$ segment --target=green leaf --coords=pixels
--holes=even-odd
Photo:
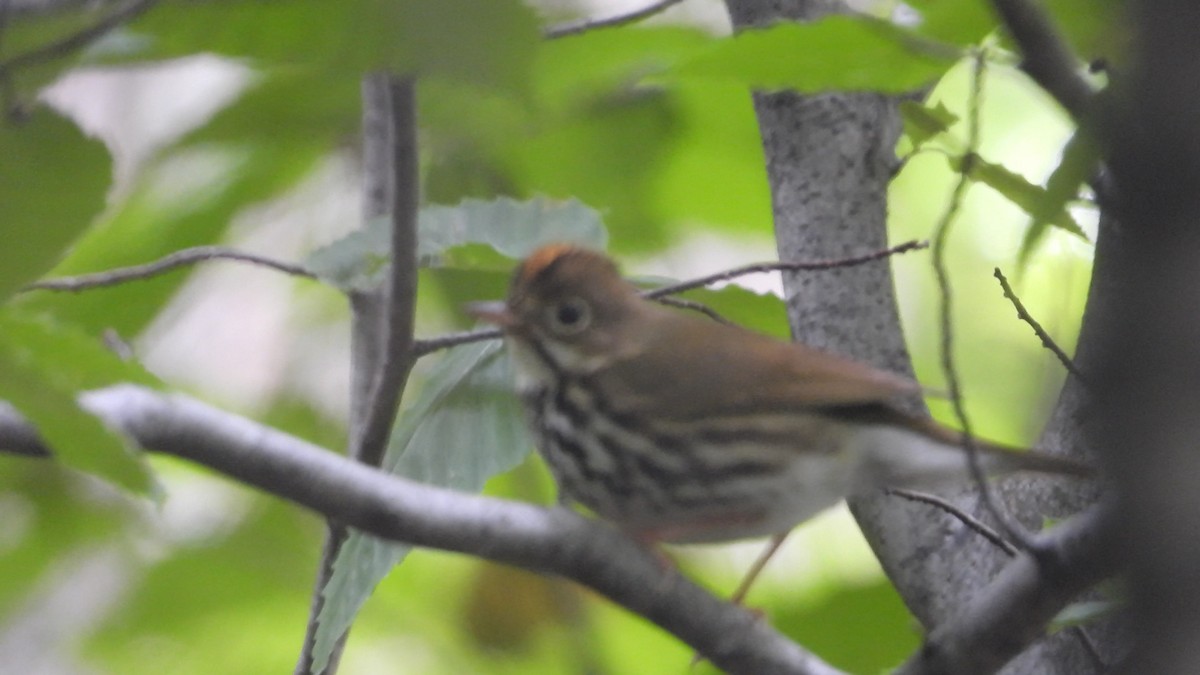
[[[791,335],[786,313],[786,305],[781,298],[771,293],[759,293],[734,285],[729,285],[717,290],[697,289],[683,294],[684,298],[703,303],[731,322],[758,332],[789,341]]]
[[[909,138],[915,150],[927,141],[936,136],[947,132],[960,119],[941,102],[932,107],[928,105],[911,101],[905,101],[900,104],[899,108],[903,123],[904,134]]]
[[[389,472],[431,484],[476,493],[490,477],[513,468],[523,460],[532,447],[519,402],[512,393],[510,365],[498,341],[466,345],[451,350],[431,371],[428,382],[412,405],[402,411],[392,435],[382,468]],[[332,645],[349,627],[355,615],[382,578],[407,555],[411,547],[383,541],[353,530],[336,557],[333,574],[323,592],[324,602],[315,639],[313,673],[320,673],[327,663]]]
[[[977,0],[965,0],[948,2],[944,0],[909,0],[906,4],[919,12],[920,20],[914,30],[921,35],[936,40],[964,46],[977,44],[998,27],[998,20],[988,3]]]
[[[308,174],[327,149],[321,139],[308,143],[264,147],[251,145],[240,148],[225,147],[189,150],[155,163],[143,175],[141,183],[125,202],[75,245],[65,260],[53,270],[53,276],[82,274],[149,262],[187,247],[216,243],[238,213],[255,203],[278,196]],[[145,280],[73,294],[40,292],[21,297],[20,306],[51,313],[96,333],[109,327],[126,336],[138,334],[153,318],[186,278],[187,271],[178,271]]]
[[[157,489],[147,464],[132,446],[79,406],[76,397],[84,389],[124,380],[154,382],[151,377],[132,364],[125,364],[94,340],[80,333],[10,312],[0,313],[0,400],[7,400],[33,424],[64,465],[99,476],[137,494],[150,495]]]
[[[509,259],[522,258],[541,244],[558,241],[578,243],[603,250],[606,240],[606,234],[598,213],[574,200],[560,201],[537,199],[521,202],[506,198],[487,201],[468,199],[455,206],[431,206],[421,209],[418,215],[418,256],[423,267],[459,267],[467,269],[486,260],[493,269],[501,263],[494,254],[484,254],[478,248],[464,249],[465,245],[484,244]],[[358,230],[312,253],[305,265],[323,279],[343,289],[366,289],[380,282],[389,254],[389,222],[386,217],[371,220],[364,229]]]
[[[785,22],[767,28],[744,31],[722,41],[706,53],[684,62],[672,70],[675,76],[732,80],[756,89],[792,89],[805,92],[833,90],[859,90],[883,92],[903,92],[923,86],[940,77],[960,56],[954,49],[936,50],[930,45],[919,43],[915,36],[885,22],[864,17],[832,16],[814,23]]]
[[[1088,133],[1079,128],[1065,146],[1059,164],[1047,180],[1045,191],[1036,205],[1027,231],[1023,239],[1018,260],[1021,266],[1025,265],[1033,251],[1044,236],[1047,226],[1058,221],[1065,215],[1068,203],[1078,198],[1080,189],[1093,175],[1100,161],[1099,149]]]
[[[0,303],[21,285],[39,278],[57,262],[69,244],[80,235],[103,208],[110,181],[111,161],[103,143],[86,137],[73,123],[43,107],[36,110],[28,121],[22,124],[0,123],[0,217],[4,230],[4,245],[0,247]]]
[[[164,2],[130,25],[130,31],[151,38],[142,58],[162,59],[208,52],[249,60],[257,67],[298,66],[335,72],[354,80],[369,71],[382,69],[518,89],[524,87],[540,36],[533,11],[516,0],[349,0],[333,5],[322,0],[290,0],[286,2],[263,2],[256,0],[230,0],[222,2]]]
[[[539,246],[553,242],[575,243],[598,249],[605,249],[607,236],[598,212],[575,200],[552,200],[541,198],[524,201],[503,198],[491,201],[465,200],[457,206],[432,206],[422,210],[418,253],[427,266],[441,266],[438,257],[449,248],[474,243],[487,244],[508,258],[522,258]]]
[[[968,176],[973,180],[984,183],[1001,194],[1028,214],[1033,215],[1047,202],[1046,189],[1030,182],[1021,175],[999,164],[987,161],[975,155],[969,164],[970,168]],[[1061,210],[1058,216],[1048,221],[1054,226],[1086,239],[1085,234],[1068,210]],[[947,157],[953,170],[961,172],[964,166],[964,160],[960,157]]]

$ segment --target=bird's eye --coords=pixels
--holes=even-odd
[[[551,328],[560,335],[571,335],[582,331],[590,324],[591,316],[590,307],[583,299],[576,297],[570,297],[551,306],[550,319]]]

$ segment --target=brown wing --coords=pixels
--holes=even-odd
[[[815,407],[855,405],[886,401],[899,395],[921,391],[918,383],[823,351],[766,337],[746,330],[680,314],[654,306],[647,306],[638,325],[637,340],[631,340],[622,357],[597,374],[597,382],[617,400],[631,402],[631,407],[644,414],[673,419],[686,419],[730,415],[745,411],[781,411]]]

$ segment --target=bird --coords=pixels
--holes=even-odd
[[[926,417],[904,412],[896,400],[923,390],[912,380],[836,354],[680,311],[644,298],[606,254],[577,245],[557,243],[539,247],[517,265],[505,301],[472,303],[467,312],[500,328],[514,365],[516,387],[540,452],[556,480],[561,501],[580,504],[640,540],[667,543],[708,543],[781,535],[847,497],[889,488],[927,489],[968,480],[968,461],[961,434]],[[979,461],[988,475],[1022,471],[1087,477],[1090,468],[1072,459],[976,441]]]

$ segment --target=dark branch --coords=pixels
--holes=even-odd
[[[277,270],[291,275],[314,279],[316,274],[302,266],[220,246],[199,246],[174,252],[154,262],[81,275],[43,280],[23,286],[21,292],[37,290],[76,292],[121,284],[131,281],[148,279],[179,268],[201,262],[215,260],[229,260],[249,263]]]
[[[416,356],[423,356],[441,350],[457,346],[478,342],[503,338],[503,333],[498,329],[483,329],[478,330],[447,334],[433,338],[418,340],[414,343],[413,352]]]
[[[417,245],[418,181],[415,83],[412,79],[379,75],[377,82],[369,82],[363,86],[380,88],[390,131],[388,138],[388,209],[386,215],[391,219],[391,244],[389,272],[383,306],[377,308],[381,313],[383,337],[361,431],[352,452],[354,457],[371,466],[378,466],[382,460],[403,389],[416,357],[413,353],[418,262],[416,257]]]
[[[997,532],[986,524],[955,505],[933,494],[897,488],[888,488],[887,493],[909,500],[933,506],[947,513],[983,537],[1010,556],[1015,556],[1020,552]]]
[[[1001,285],[1005,299],[1009,299],[1017,311],[1018,317],[1032,328],[1044,347],[1048,349],[1055,355],[1066,370],[1085,384],[1087,380],[1068,355],[1056,343],[1027,310],[1021,301],[1015,294],[1005,276],[997,266],[994,270],[994,275]]]
[[[1085,590],[1115,573],[1118,544],[1101,535],[1108,530],[1109,511],[1102,503],[1068,520],[1038,539],[1038,555],[1026,551],[1013,560],[989,586],[964,607],[957,617],[945,622],[927,636],[925,646],[896,671],[894,675],[927,675],[949,673],[994,673],[1034,641],[1044,636],[1044,626],[1068,603]]]
[[[556,39],[579,34],[593,30],[620,26],[636,22],[662,12],[674,5],[678,4],[683,0],[659,0],[643,8],[630,13],[599,20],[584,19],[565,23],[545,30],[542,36],[546,39]]]
[[[1083,122],[1087,117],[1095,93],[1079,72],[1080,61],[1071,52],[1065,41],[1058,33],[1044,10],[1029,0],[992,0],[992,4],[1009,33],[1020,48],[1023,56],[1022,69],[1047,92],[1078,122]]]
[[[658,288],[645,292],[643,296],[652,299],[675,294],[750,274],[777,271],[802,271],[825,270],[855,266],[884,259],[891,256],[929,247],[929,242],[909,241],[896,246],[862,255],[835,260],[802,262],[773,262],[752,264],[687,281]]]
[[[655,297],[654,300],[662,304],[678,308],[697,312],[704,315],[713,320],[725,324],[731,324],[731,322],[713,309],[703,303],[686,299],[669,296]]]
[[[390,266],[383,286],[349,294],[352,313],[351,386],[349,456],[374,468],[382,462],[403,390],[416,358],[414,334],[417,274],[416,225],[419,202],[418,191],[415,96],[414,81],[380,73],[367,76],[362,82],[365,214],[367,219],[387,218],[390,223]],[[345,524],[331,519],[322,551],[303,645],[295,671],[296,675],[309,675],[313,664],[315,639],[324,602],[324,590],[333,572],[333,566],[348,533]],[[348,631],[337,639],[323,673],[336,674]]]
[[[967,150],[963,157],[959,178],[946,209],[935,229],[932,247],[932,262],[939,291],[941,336],[940,359],[951,403],[962,434],[962,444],[967,453],[969,471],[987,509],[1005,532],[1008,539],[1014,542],[1023,550],[1032,550],[1033,540],[999,505],[983,470],[980,459],[980,454],[965,407],[964,399],[953,355],[953,294],[945,259],[945,250],[952,225],[960,210],[964,196],[971,182],[970,177],[979,141],[979,113],[982,103],[982,85],[985,63],[983,53],[976,53],[973,64],[968,120]]]

